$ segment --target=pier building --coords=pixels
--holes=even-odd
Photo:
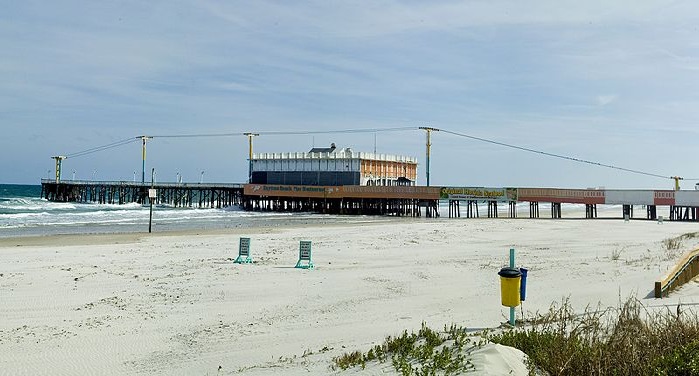
[[[258,184],[303,185],[310,186],[341,186],[348,185],[371,186],[414,186],[417,178],[417,159],[413,157],[402,156],[398,155],[356,152],[348,148],[337,149],[334,143],[328,148],[314,148],[307,152],[277,153],[257,153],[252,155],[251,164],[251,184]]]

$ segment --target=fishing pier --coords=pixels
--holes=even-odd
[[[149,203],[149,188],[157,191],[152,203],[179,208],[220,208],[236,206],[249,211],[305,212],[354,215],[382,215],[439,217],[440,201],[449,204],[449,217],[462,218],[461,205],[465,206],[464,218],[480,218],[479,206],[484,204],[483,217],[496,218],[501,215],[511,218],[517,218],[517,203],[529,203],[529,218],[540,218],[539,203],[546,203],[550,208],[550,219],[562,218],[562,204],[585,205],[585,219],[597,218],[597,205],[611,205],[620,206],[620,218],[634,219],[634,206],[643,208],[641,219],[655,220],[666,219],[672,221],[699,221],[699,191],[579,189],[534,188],[437,187],[417,186],[362,186],[358,185],[328,186],[266,184],[137,183],[131,182],[85,181],[57,181],[46,179],[42,181],[41,197],[51,201],[108,204]],[[659,207],[670,207],[667,217],[659,215]]]
[[[438,217],[439,188],[404,186],[387,187],[351,186],[292,186],[248,184],[147,183],[95,181],[59,181],[43,179],[41,197],[50,201],[107,204],[126,204],[130,203],[149,204],[149,190],[153,189],[157,192],[152,204],[171,206],[177,208],[222,208],[232,206],[238,206],[249,211],[309,212],[336,214],[419,216]]]
[[[153,203],[157,205],[168,205],[174,207],[219,208],[242,205],[243,184],[208,184],[186,183],[141,183],[118,181],[114,182],[106,181],[62,181],[58,182],[44,179],[42,183],[41,197],[50,201],[107,204],[120,205],[132,203],[149,204],[148,189],[156,189],[157,195]]]

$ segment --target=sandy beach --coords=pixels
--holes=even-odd
[[[422,321],[435,329],[454,323],[476,330],[496,327],[506,320],[508,309],[500,305],[498,270],[507,263],[509,247],[516,248],[518,265],[529,268],[527,299],[522,305],[525,312],[545,311],[552,303],[567,298],[579,310],[589,305],[615,306],[628,296],[636,296],[648,307],[699,304],[699,287],[694,281],[661,301],[652,298],[653,281],[660,279],[682,254],[697,245],[687,242],[680,250],[669,252],[661,245],[664,239],[699,230],[696,224],[647,221],[551,219],[398,219],[392,220],[238,229],[227,229],[173,233],[54,236],[0,239],[0,374],[22,375],[129,374],[190,375],[344,374],[393,372],[389,366],[342,372],[331,370],[332,358],[352,350],[367,350],[388,336],[419,329]],[[314,270],[295,269],[300,240],[312,240]],[[240,236],[251,237],[252,265],[234,264]],[[480,374],[499,374],[493,364]],[[475,361],[482,369],[488,362]]]

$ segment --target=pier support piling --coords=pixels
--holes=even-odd
[[[498,214],[497,201],[488,201],[488,218],[497,218],[498,216]]]
[[[467,203],[467,212],[466,217],[469,218],[479,218],[478,203],[476,200],[468,200]]]
[[[586,204],[586,218],[588,219],[592,219],[597,218],[597,209],[596,204]]]
[[[509,214],[510,218],[515,218],[517,217],[516,204],[518,204],[514,201],[511,201],[507,204],[509,204]]]
[[[654,205],[647,205],[646,208],[647,219],[652,220],[656,220],[657,218],[657,207]]]
[[[561,203],[551,203],[551,215],[552,219],[559,219],[562,217],[561,214]]]

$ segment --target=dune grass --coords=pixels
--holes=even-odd
[[[699,375],[699,321],[696,314],[689,309],[682,313],[681,307],[674,310],[662,308],[658,311],[649,311],[636,299],[630,298],[616,309],[588,309],[580,315],[575,314],[568,301],[551,308],[546,314],[535,317],[529,325],[487,336],[490,341],[521,349],[528,357],[529,367],[532,372],[539,370],[552,375]]]
[[[473,369],[473,366],[468,358],[468,340],[465,328],[455,326],[445,327],[443,332],[438,332],[429,328],[423,323],[421,328],[417,333],[405,331],[397,337],[387,337],[383,343],[375,346],[365,353],[358,351],[351,352],[335,358],[333,368],[343,370],[354,367],[366,368],[367,363],[374,362],[384,363],[390,361],[394,368],[402,375],[458,375]]]
[[[632,376],[699,375],[699,320],[697,314],[688,307],[655,308],[651,311],[634,298],[630,298],[615,308],[589,308],[579,315],[573,310],[568,300],[552,305],[548,312],[534,315],[521,321],[521,325],[514,329],[504,324],[501,328],[480,333],[476,340],[468,336],[465,328],[452,325],[439,333],[423,325],[418,333],[403,332],[400,336],[390,337],[367,352],[356,351],[334,358],[333,370],[363,367],[372,362],[390,362],[401,375],[449,375],[466,374],[475,368],[469,358],[470,352],[488,342],[497,343],[519,349],[525,353],[531,374],[558,375],[627,375]]]
[[[666,252],[666,259],[671,260],[679,257],[681,251],[685,241],[694,239],[699,237],[699,232],[690,232],[675,237],[664,239],[662,242],[664,248]]]

